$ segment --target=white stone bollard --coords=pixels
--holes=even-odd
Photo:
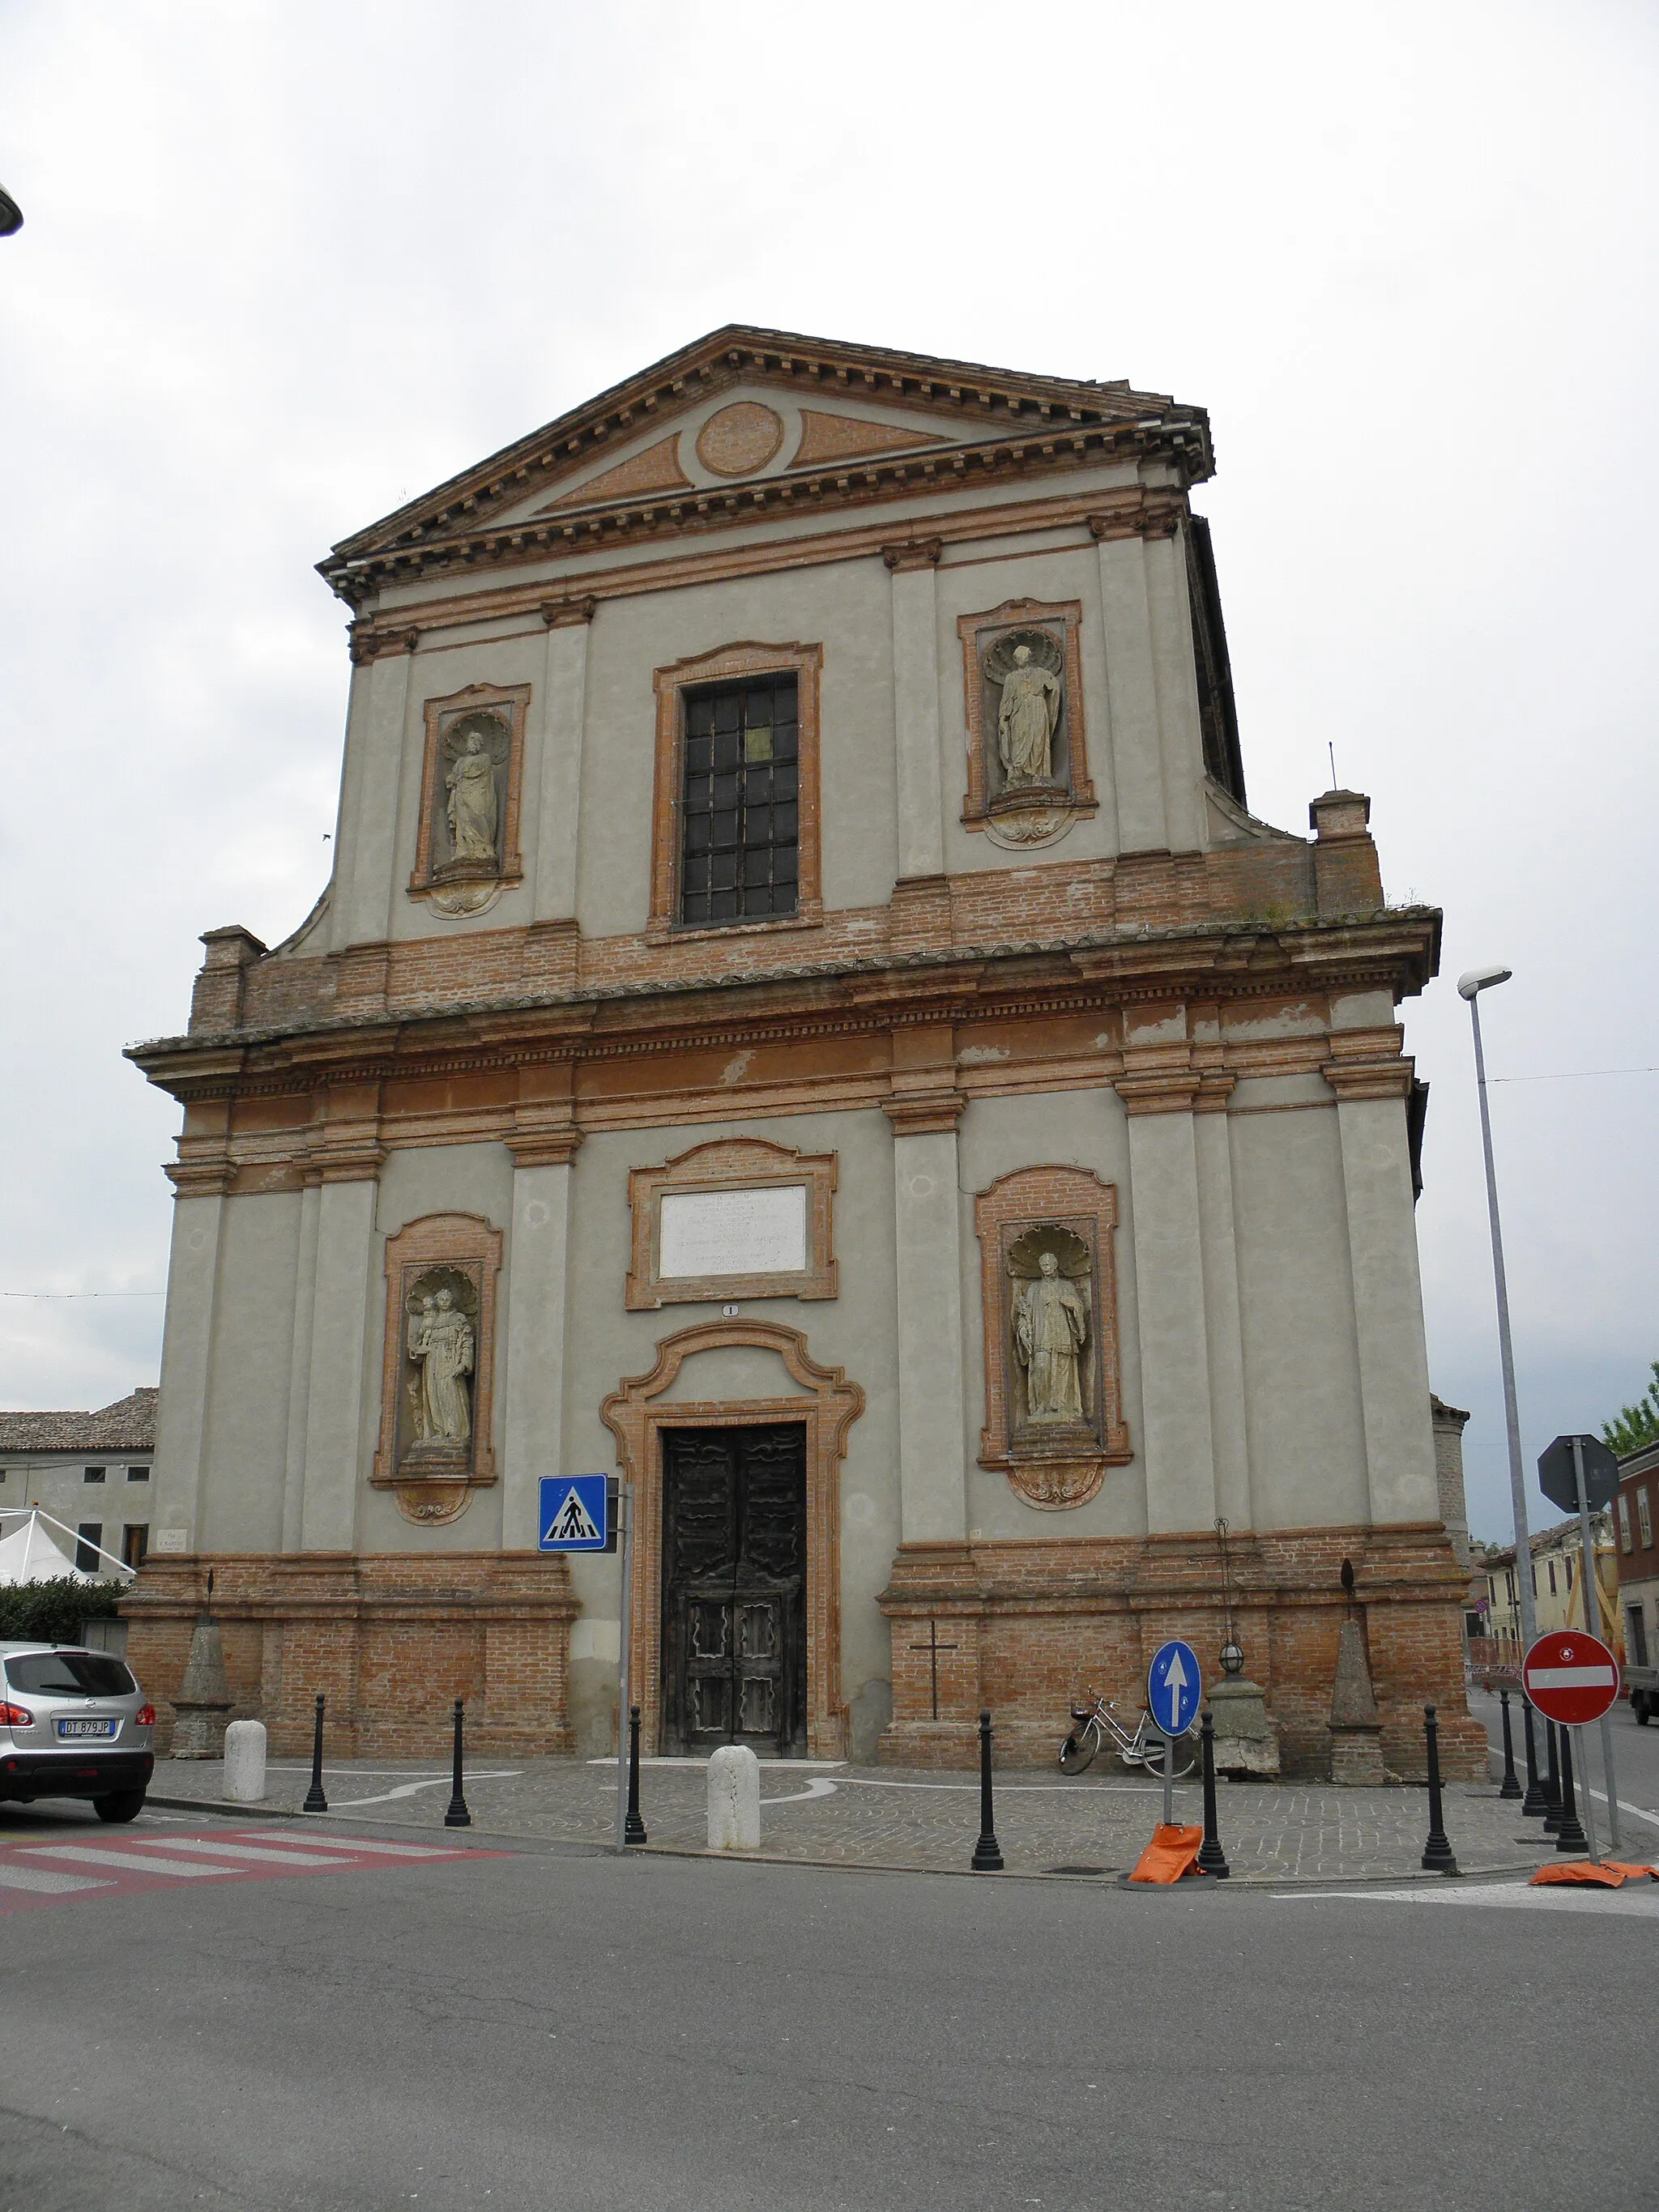
[[[753,1751],[744,1746],[725,1746],[713,1753],[708,1768],[708,1841],[710,1850],[757,1849],[760,1842],[760,1764]]]
[[[245,1803],[262,1802],[265,1796],[267,1731],[263,1723],[253,1720],[231,1722],[225,1734],[222,1793],[226,1800]]]

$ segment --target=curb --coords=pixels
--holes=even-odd
[[[1130,1884],[1127,1869],[1105,1869],[1098,1875],[1060,1874],[1041,1869],[1003,1869],[1002,1878],[1021,1881],[1063,1883],[1148,1893],[1279,1890],[1444,1885],[1449,1880],[1478,1882],[1533,1873],[1538,1862],[1463,1867],[1458,1878],[1422,1872],[1316,1875],[1231,1872],[1224,1882],[1212,1875],[1184,1884]],[[310,1825],[335,1824],[372,1828],[392,1828],[447,1839],[452,1848],[463,1838],[533,1844],[560,1852],[609,1856],[617,1855],[610,1841],[510,1829],[447,1830],[421,1822],[345,1812],[307,1814],[294,1808],[151,1794],[146,1803],[171,1809],[240,1820],[286,1819]],[[732,1864],[753,1864],[855,1874],[930,1875],[982,1880],[969,1866],[945,1867],[915,1863],[816,1857],[755,1851],[711,1851],[704,1846],[649,1844],[629,1846],[622,1856],[629,1858],[666,1857]]]

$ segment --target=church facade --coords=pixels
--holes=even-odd
[[[1322,1771],[1340,1623],[1359,1609],[1392,1770],[1420,1769],[1422,1703],[1440,1702],[1449,1765],[1484,1771],[1484,1743],[1462,1717],[1459,1568],[1439,1512],[1413,1219],[1414,1085],[1397,1010],[1435,971],[1438,914],[1386,903],[1363,795],[1317,797],[1305,838],[1249,812],[1213,561],[1190,495],[1213,467],[1207,416],[1160,395],[735,327],[688,346],[339,545],[321,571],[352,611],[350,692],[332,880],[301,928],[271,950],[238,927],[210,930],[186,1032],[131,1054],[183,1105],[149,1557],[129,1607],[132,1661],[159,1696],[176,1685],[210,1568],[236,1705],[295,1749],[322,1692],[337,1749],[431,1753],[457,1695],[481,1749],[601,1752],[613,1742],[621,1602],[617,1559],[538,1553],[538,1479],[603,1470],[633,1486],[632,1668],[648,1747],[957,1763],[988,1705],[1007,1756],[1050,1758],[1071,1704],[1100,1689],[1134,1709],[1150,1650],[1180,1632],[1210,1662],[1231,1631],[1265,1692],[1291,1771]]]

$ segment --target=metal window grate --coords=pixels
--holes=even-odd
[[[682,806],[680,919],[684,925],[705,925],[795,915],[798,903],[799,804],[798,775],[798,683],[793,674],[694,693],[686,698]]]

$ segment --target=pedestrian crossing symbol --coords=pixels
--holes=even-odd
[[[607,1479],[603,1474],[573,1477],[544,1477],[539,1481],[540,1516],[539,1548],[544,1552],[604,1551],[607,1548]]]

